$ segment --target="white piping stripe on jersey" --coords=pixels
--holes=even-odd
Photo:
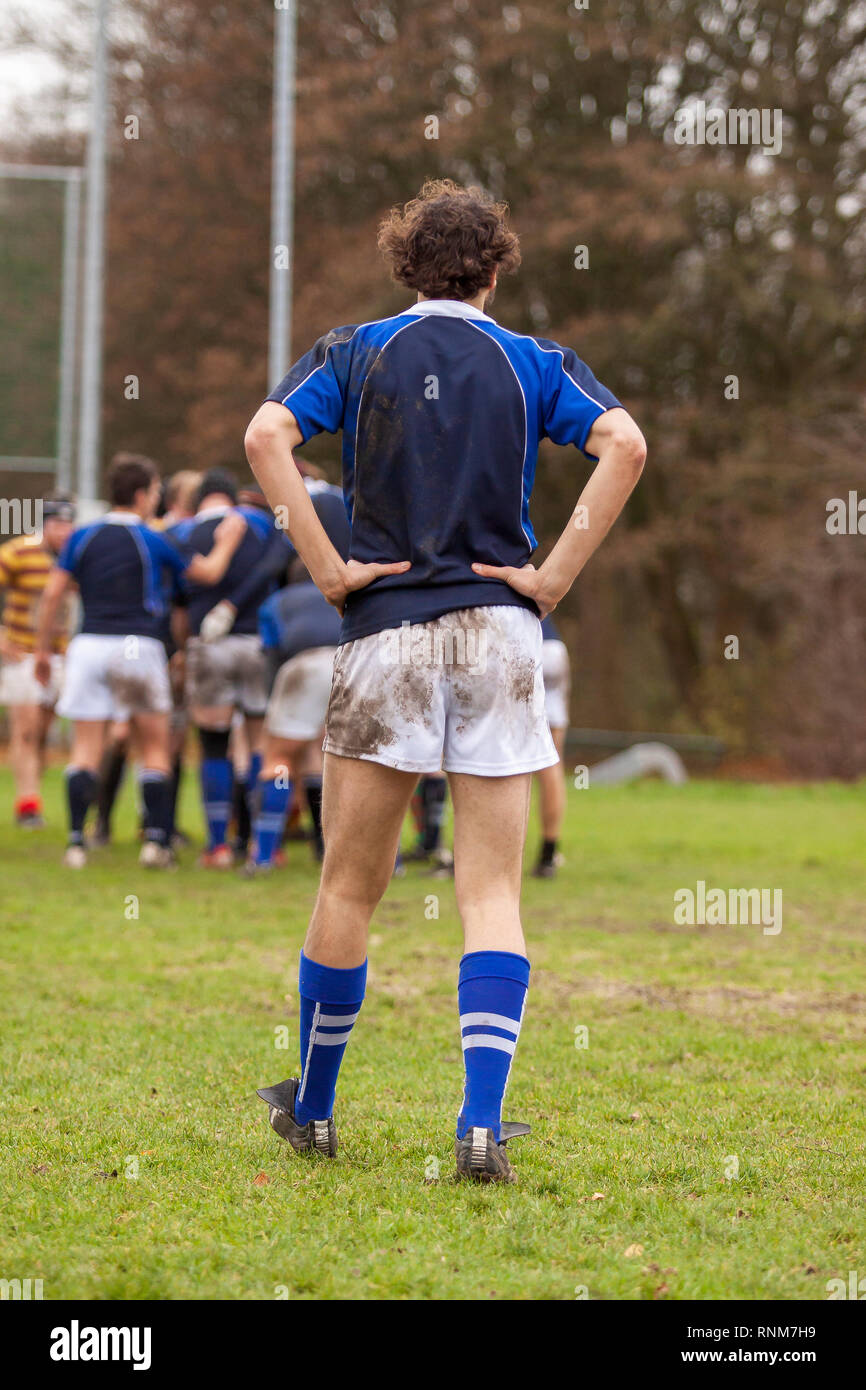
[[[463,1051],[477,1047],[484,1047],[504,1051],[513,1056],[516,1046],[516,1040],[508,1040],[493,1034],[468,1034],[463,1036],[462,1041]]]
[[[332,347],[336,346],[337,340],[327,345],[322,363],[310,371],[307,376],[282,399],[282,403],[285,407],[292,395],[304,385],[307,381],[327,364],[327,357]],[[338,340],[342,344],[348,344],[361,329],[368,326],[372,326],[388,321],[387,319],[370,321],[356,326],[348,338]]]
[[[320,1006],[317,1002],[315,1005],[307,1052],[303,1067],[303,1072],[301,1085],[296,1098],[296,1103],[302,1101],[304,1096],[312,1052],[316,1037],[316,1028],[320,1014]]]
[[[321,1014],[318,1020],[319,1026],[350,1026],[359,1018],[360,1009],[354,1013],[342,1015]]]
[[[517,1037],[520,1027],[520,1021],[500,1014],[484,1011],[461,1014],[460,1019],[461,1028],[477,1025],[485,1025],[502,1028],[511,1032]]]
[[[600,409],[604,412],[613,407],[607,407],[590,395],[571,375],[564,366],[564,354],[561,349],[543,348],[536,338],[531,339],[540,351],[550,354],[560,355],[562,362],[562,366],[563,372],[566,376],[582,394]]]
[[[532,543],[523,524],[522,516],[525,499],[525,473],[527,461],[528,443],[528,413],[525,395],[521,382],[515,368],[503,346],[498,340],[488,333],[471,319],[466,319],[468,323],[474,327],[499,348],[512,371],[517,382],[523,403],[524,419],[524,439],[523,460],[521,472],[520,521],[520,526],[528,545],[532,551]]]
[[[311,1034],[311,1040],[313,1040],[316,1046],[341,1045],[347,1041],[351,1035],[351,1029],[342,1033],[336,1034],[331,1034],[316,1032]]]

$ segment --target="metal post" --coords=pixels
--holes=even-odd
[[[268,384],[270,389],[279,382],[290,365],[293,257],[294,127],[297,11],[296,0],[276,0],[275,13],[271,212],[271,255],[270,278]]]
[[[82,396],[79,435],[78,468],[78,494],[84,504],[95,502],[98,496],[100,468],[102,367],[103,345],[104,243],[106,163],[107,27],[109,0],[95,0],[95,39],[87,162],[87,187],[82,346]]]
[[[81,184],[80,175],[76,172],[65,181],[60,356],[60,379],[56,451],[57,462],[56,483],[59,488],[69,491],[72,481],[72,435],[75,380],[77,295]]]

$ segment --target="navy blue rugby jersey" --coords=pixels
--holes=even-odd
[[[246,520],[247,529],[220,582],[211,586],[188,584],[186,605],[191,635],[198,635],[203,618],[219,601],[228,600],[236,605],[237,614],[231,630],[233,634],[255,634],[258,606],[276,586],[278,569],[270,558],[274,550],[281,551],[283,569],[291,553],[286,534],[277,529],[272,514],[255,507],[236,507]],[[173,538],[188,565],[194,553],[209,554],[214,545],[214,532],[231,508],[227,504],[210,507],[172,528]],[[263,583],[257,583],[258,573],[265,575]]]
[[[619,403],[572,350],[550,341],[513,333],[476,308],[459,300],[422,301],[392,318],[333,329],[299,360],[268,399],[285,405],[294,416],[305,441],[320,432],[342,432],[343,493],[352,528],[351,557],[363,562],[411,560],[412,568],[404,574],[384,577],[348,597],[341,636],[343,642],[408,622],[423,622],[464,606],[511,604],[537,612],[535,604],[500,581],[474,575],[472,562],[521,567],[537,546],[528,511],[541,438],[583,449],[594,420]]]
[[[58,559],[58,565],[76,580],[81,596],[83,615],[81,631],[88,634],[150,636],[161,640],[164,636],[166,619],[173,592],[188,562],[164,536],[149,527],[134,513],[122,511],[108,513],[95,522],[77,529],[69,538]]]

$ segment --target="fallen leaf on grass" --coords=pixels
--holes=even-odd
[[[601,1192],[597,1192],[592,1194],[591,1201],[597,1201],[604,1200],[607,1195]]]
[[[624,1257],[628,1258],[632,1258],[640,1256],[644,1253],[644,1247],[639,1244],[631,1244],[624,1250]]]
[[[269,1185],[270,1179],[266,1173],[261,1172],[254,1178],[254,1185],[259,1186]]]

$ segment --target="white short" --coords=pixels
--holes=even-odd
[[[268,732],[278,738],[297,740],[312,740],[323,730],[328,706],[336,651],[336,647],[322,647],[301,652],[279,667],[268,704],[265,725]]]
[[[51,676],[48,684],[45,688],[37,682],[34,674],[35,658],[32,654],[23,656],[21,660],[13,661],[4,660],[0,674],[0,706],[35,706],[51,708],[55,705],[62,686],[63,672],[63,657],[55,654],[51,658]]]
[[[71,642],[67,653],[64,687],[57,709],[58,713],[72,720],[92,721],[109,720],[124,721],[134,714],[151,713],[167,713],[173,708],[165,650],[161,642],[152,637],[79,634]]]
[[[251,634],[231,634],[207,644],[199,638],[192,638],[187,646],[186,675],[186,696],[188,705],[193,709],[230,706],[253,718],[264,716],[267,703],[266,663],[258,636]]]
[[[543,640],[542,649],[542,659],[545,694],[545,712],[550,727],[554,729],[567,728],[569,721],[570,665],[568,651],[564,643],[557,639]]]
[[[558,762],[545,715],[541,659],[542,638],[538,617],[521,607],[500,605],[459,609],[429,622],[404,625],[352,641],[338,648],[326,725],[325,752],[367,760],[409,772],[432,773],[441,770],[485,776],[505,776],[538,770]]]

